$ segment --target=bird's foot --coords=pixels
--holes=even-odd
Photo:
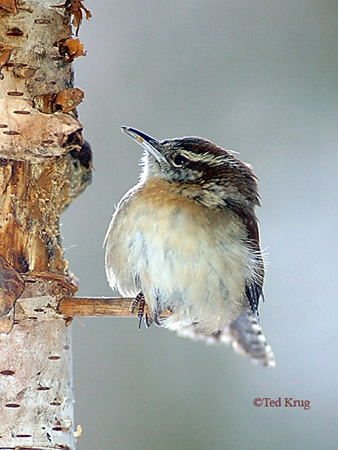
[[[144,318],[145,300],[144,295],[141,291],[135,298],[131,306],[131,312],[134,313],[135,309],[138,308],[137,315],[139,320],[139,324],[138,328],[140,329],[141,328],[142,320],[143,316]]]
[[[147,329],[148,328],[150,327],[152,323],[154,323],[158,326],[161,326],[161,324],[158,317],[158,313],[156,311],[153,315],[148,312],[144,313],[146,303],[144,295],[141,291],[136,297],[132,303],[131,308],[131,312],[134,313],[135,309],[138,308],[137,312],[138,320],[139,318],[139,323],[138,328],[141,329],[142,321],[142,319],[144,319],[144,323]]]

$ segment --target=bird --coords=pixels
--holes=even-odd
[[[262,331],[258,312],[259,300],[263,297],[264,263],[259,241],[258,221],[255,210],[260,204],[258,180],[250,165],[241,161],[233,151],[226,150],[206,139],[195,136],[158,140],[137,129],[125,126],[120,129],[139,144],[144,149],[141,161],[141,173],[138,183],[125,194],[115,209],[105,237],[105,267],[108,283],[112,289],[118,289],[122,296],[134,298],[132,310],[138,307],[139,327],[143,318],[147,327],[153,323],[164,328],[176,331],[178,335],[212,344],[223,343],[230,344],[238,352],[249,357],[251,361],[270,368],[275,366],[274,354]],[[148,310],[144,317],[145,305]]]

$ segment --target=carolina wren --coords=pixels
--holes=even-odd
[[[270,367],[274,366],[274,355],[261,330],[257,310],[262,291],[264,268],[259,243],[259,232],[255,209],[260,203],[256,177],[248,164],[243,163],[230,152],[205,139],[197,137],[186,137],[159,141],[138,130],[123,126],[121,130],[131,137],[144,148],[140,181],[128,191],[119,203],[113,216],[106,237],[105,269],[110,286],[119,290],[122,295],[136,298],[135,305],[140,302],[140,317],[146,302],[149,312],[146,316],[146,326],[153,322],[187,336],[212,342],[226,342],[255,361]],[[170,315],[160,319],[163,310],[170,310]]]

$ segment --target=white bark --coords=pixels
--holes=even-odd
[[[9,333],[0,335],[0,449],[75,449],[73,414],[71,328],[56,309],[61,297],[74,295],[74,287],[68,278],[67,263],[64,258],[59,229],[59,215],[90,181],[90,148],[82,141],[81,128],[73,109],[82,98],[82,91],[73,88],[71,61],[65,42],[71,37],[70,12],[58,7],[62,2],[53,0],[17,1],[16,7],[5,11],[0,0],[0,147],[0,267],[0,331],[10,331],[14,318],[13,302],[21,294],[20,281],[24,280],[24,290],[15,307],[14,327]],[[79,45],[73,40],[77,54],[81,54]]]
[[[71,346],[71,332],[63,320],[46,320],[33,323],[24,323],[19,326],[15,325],[11,333],[1,338],[0,343],[0,448],[41,448],[45,449],[66,448],[75,448],[74,436]]]
[[[16,314],[14,327],[10,333],[1,335],[0,342],[0,449],[29,449],[75,449],[74,435],[72,373],[71,328],[57,310],[59,300],[73,288],[62,277],[54,276],[41,277],[41,274],[27,274],[23,276],[25,284],[25,291],[18,300],[15,308]]]

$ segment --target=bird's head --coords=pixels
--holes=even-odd
[[[143,173],[140,180],[145,181],[150,177],[162,178],[170,183],[176,183],[179,190],[185,195],[210,207],[227,207],[231,206],[252,207],[259,204],[259,197],[256,178],[249,165],[242,162],[230,152],[205,139],[198,137],[184,137],[159,141],[134,128],[122,127],[122,131],[129,135],[145,149],[143,160]]]

